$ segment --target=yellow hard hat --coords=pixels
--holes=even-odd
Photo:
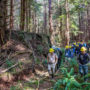
[[[79,47],[79,45],[76,45],[76,47]]]
[[[76,45],[76,43],[72,43],[75,45]]]
[[[67,49],[70,47],[67,45],[64,47]]]
[[[54,52],[54,50],[55,49],[51,48],[49,50],[50,53]]]
[[[83,47],[79,50],[82,52],[88,50],[84,47]]]

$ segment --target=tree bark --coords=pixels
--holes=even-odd
[[[49,30],[51,43],[54,44],[54,39],[52,38],[54,38],[53,34],[53,30],[52,19],[52,11],[51,13],[52,7],[52,0],[48,0],[49,4]]]
[[[14,4],[13,6],[14,1],[12,0],[10,0],[10,30],[9,41],[11,37],[11,31],[13,28],[13,10]]]
[[[70,31],[69,18],[69,9],[68,4],[68,0],[66,0],[66,44],[69,45],[70,39]]]
[[[10,28],[12,31],[13,27],[13,8],[14,4],[13,6],[13,0],[10,0]]]
[[[31,22],[32,24],[32,18],[31,20],[32,16],[31,18],[32,14],[32,11],[31,13],[32,7],[31,9],[32,0],[29,0],[29,4],[28,2],[29,6],[29,28],[28,26],[30,33],[32,31],[32,27]]]
[[[44,31],[46,35],[47,33],[47,12],[46,1],[44,1]]]
[[[87,37],[89,41],[90,39],[90,3],[88,4],[87,13],[87,34],[88,32]]]
[[[21,20],[20,25],[20,29],[24,31],[25,27],[24,29],[25,25],[25,0],[21,0],[21,18],[20,16]]]
[[[0,0],[0,43],[1,45],[4,44],[5,36],[6,23],[6,0]]]

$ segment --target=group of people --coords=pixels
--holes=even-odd
[[[78,56],[81,52],[81,48],[84,47],[87,49],[88,49],[88,47],[86,43],[82,42],[76,42],[78,43],[73,43],[73,44],[69,46],[67,45],[65,48],[65,57],[69,58],[73,58],[74,56]]]
[[[84,76],[88,74],[88,65],[87,64],[89,63],[90,59],[89,54],[87,52],[88,48],[86,43],[78,42],[76,43],[74,43],[71,45],[70,46],[66,45],[65,50],[65,61],[69,62],[67,61],[70,60],[76,56],[79,64],[79,73],[82,75],[80,76]],[[51,46],[53,47],[49,49],[49,53],[47,58],[48,62],[48,69],[49,73],[52,77],[53,79],[54,75],[56,68],[59,69],[61,62],[62,53],[60,48],[56,48],[55,46]],[[87,81],[87,78],[84,78],[85,81]]]
[[[74,57],[76,56],[79,64],[79,72],[81,76],[84,76],[88,74],[88,64],[90,60],[89,54],[86,52],[90,50],[89,49],[86,43],[80,42],[76,42],[78,43],[74,43],[70,46],[66,46],[65,49],[65,58],[68,63],[68,60],[70,60]],[[87,78],[84,78],[85,81],[87,81]]]

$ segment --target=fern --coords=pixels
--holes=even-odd
[[[15,63],[7,59],[6,61],[7,67],[10,67]]]
[[[76,88],[79,89],[81,88],[81,84],[80,83],[76,81],[74,74],[74,70],[75,69],[71,68],[70,72],[66,72],[69,71],[65,68],[62,68],[62,69],[64,76],[63,78],[57,81],[54,87],[54,90],[61,90],[62,88],[62,86],[64,86],[63,89],[66,90],[70,90],[74,88],[75,90]]]

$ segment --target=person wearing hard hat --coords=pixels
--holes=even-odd
[[[66,63],[69,59],[70,60],[71,53],[70,48],[68,45],[65,47],[65,61]]]
[[[88,62],[89,64],[90,58],[88,54],[86,51],[87,49],[85,47],[81,47],[80,52],[81,50],[81,52],[78,57],[79,63],[79,74],[80,72],[81,76],[84,76],[88,74],[88,64],[87,66]],[[84,78],[85,81],[87,81],[87,78]]]
[[[65,55],[66,59],[68,56],[68,52],[69,46],[67,44],[65,47]]]
[[[49,50],[48,58],[47,56],[48,63],[48,67],[49,75],[53,77],[52,78],[54,77],[55,69],[57,62],[58,58],[56,54],[55,55],[54,50],[55,49],[51,48]]]
[[[77,47],[75,46],[78,44],[74,43],[72,45],[73,47]]]
[[[87,45],[87,52],[90,53],[90,42],[88,42]]]
[[[65,52],[65,56],[69,58],[71,55],[71,50],[70,52],[71,46],[66,46]]]
[[[78,44],[80,49],[83,47],[83,42],[81,42]]]
[[[70,50],[70,58],[74,58],[74,54],[73,47],[71,46],[69,46]]]
[[[77,46],[76,44],[75,55],[78,55],[80,53],[80,49],[78,44]]]
[[[73,52],[75,55],[76,43],[73,43],[72,46]]]
[[[56,66],[56,70],[58,70],[60,66],[61,62],[62,52],[60,48],[55,46],[54,44],[52,47],[53,48],[55,53],[58,57],[57,65]]]
[[[56,50],[58,51],[57,55],[58,57],[57,66],[57,71],[59,69],[61,64],[62,52],[60,48],[56,48]]]

